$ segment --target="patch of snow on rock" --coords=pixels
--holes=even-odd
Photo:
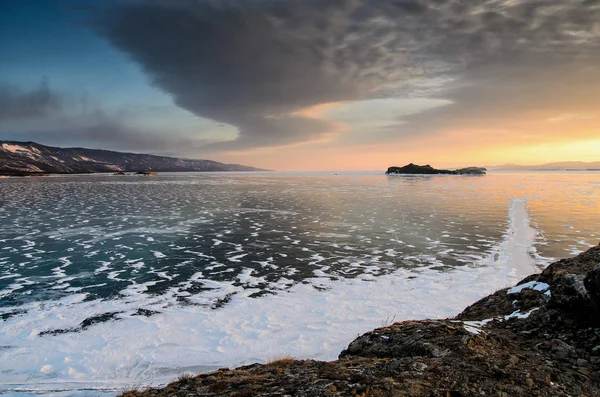
[[[510,288],[507,292],[508,294],[512,294],[519,293],[524,289],[531,289],[542,292],[547,290],[551,287],[547,284],[542,282],[533,281],[532,281]]]

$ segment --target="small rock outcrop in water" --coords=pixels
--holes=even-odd
[[[556,261],[541,273],[527,277],[514,287],[502,289],[470,306],[453,319],[406,321],[371,331],[354,340],[336,361],[326,362],[285,358],[268,364],[257,364],[183,378],[162,388],[122,394],[129,396],[391,396],[600,396],[600,245],[573,258]]]
[[[462,175],[466,174],[477,175],[485,175],[487,170],[486,168],[482,167],[464,167],[466,168],[461,168],[454,171],[458,174]]]
[[[429,165],[419,166],[411,163],[402,167],[394,166],[388,168],[385,174],[422,174],[426,175],[437,174],[460,175],[486,175],[486,169],[481,167],[468,167],[455,170],[448,170],[438,169],[434,168]]]

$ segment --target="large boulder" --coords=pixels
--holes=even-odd
[[[600,262],[594,268],[587,273],[583,281],[584,286],[597,314],[600,313]]]

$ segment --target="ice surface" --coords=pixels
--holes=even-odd
[[[5,387],[20,389],[51,389],[57,387],[76,387],[83,384],[116,389],[126,384],[154,384],[165,382],[190,368],[214,368],[248,363],[287,353],[299,358],[332,359],[357,335],[376,326],[385,318],[393,316],[398,320],[453,316],[466,305],[507,282],[516,281],[520,276],[520,264],[513,258],[523,258],[529,247],[514,237],[526,235],[518,227],[525,227],[521,207],[511,212],[512,221],[505,245],[511,244],[511,255],[505,256],[503,261],[491,255],[477,268],[464,267],[441,273],[432,266],[412,270],[401,269],[372,279],[369,271],[354,279],[333,280],[329,278],[308,279],[306,284],[296,284],[285,294],[270,295],[259,299],[249,299],[254,290],[241,288],[230,282],[205,282],[212,291],[203,295],[207,301],[216,296],[229,299],[228,304],[216,311],[202,306],[177,306],[177,291],[150,299],[144,294],[145,285],[128,288],[126,300],[84,302],[80,297],[74,305],[72,299],[22,305],[28,313],[6,320],[0,336],[0,344],[16,347],[3,349],[0,370],[4,371]],[[116,320],[98,324],[81,332],[39,336],[46,331],[78,327],[85,319],[106,313],[119,313]],[[246,284],[265,281],[252,278],[252,269],[245,269],[237,280]],[[160,312],[150,317],[130,315],[140,307]],[[313,255],[313,260],[321,261],[325,258]]]
[[[200,366],[211,368],[244,364],[288,353],[297,358],[333,359],[357,335],[378,326],[383,319],[394,316],[396,320],[445,317],[454,315],[465,306],[506,281],[505,273],[496,262],[479,270],[465,269],[445,273],[423,268],[416,279],[411,271],[402,270],[370,281],[358,279],[333,282],[328,279],[311,279],[311,285],[301,284],[293,286],[287,294],[272,295],[258,299],[248,299],[249,293],[228,284],[217,284],[215,293],[224,295],[236,291],[229,304],[218,310],[176,306],[174,296],[157,297],[151,302],[141,293],[132,293],[128,301],[86,302],[75,305],[62,301],[51,304],[27,306],[27,315],[15,317],[6,321],[0,335],[0,344],[19,347],[3,349],[0,371],[10,370],[10,375],[3,374],[4,387],[51,389],[57,386],[72,387],[83,384],[109,388],[118,388],[126,384],[154,384],[165,382],[190,368]],[[76,327],[88,317],[108,312],[124,313],[120,320],[99,324],[80,333],[39,336],[42,331],[60,328]],[[161,312],[153,317],[127,316],[140,306]],[[316,290],[313,285],[326,289],[326,293]]]
[[[495,179],[423,178],[350,177],[330,179],[298,177],[200,176],[127,182],[106,178],[87,183],[66,178],[8,185],[0,213],[0,286],[2,323],[0,329],[0,388],[46,392],[68,389],[120,390],[127,386],[165,383],[180,374],[254,362],[286,354],[301,358],[332,359],[359,334],[379,326],[388,317],[398,320],[453,316],[472,302],[541,269],[547,261],[538,251],[560,240],[566,254],[571,247],[581,247],[593,238],[594,215],[569,217],[570,229],[560,222],[555,230],[539,226],[545,215],[541,195],[526,189],[506,189]],[[132,206],[129,197],[148,198]],[[466,323],[472,333],[482,325]],[[37,201],[24,206],[28,197],[36,197]]]
[[[534,257],[531,252],[532,252],[537,231],[530,226],[530,219],[526,208],[527,198],[515,198],[510,201],[509,208],[509,227],[504,240],[497,248],[496,253],[498,261],[513,264],[505,269],[513,276],[520,279],[539,271]]]

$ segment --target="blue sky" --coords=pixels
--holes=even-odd
[[[83,5],[98,3],[90,1],[76,3],[62,0],[3,0],[11,6],[3,7],[0,13],[0,44],[3,54],[3,60],[0,64],[0,74],[2,78],[27,89],[35,88],[43,76],[48,77],[51,85],[54,89],[79,95],[85,92],[93,93],[97,99],[110,106],[115,106],[132,101],[158,105],[169,103],[161,92],[148,86],[146,78],[138,66],[91,30],[87,25],[89,16],[81,9],[74,8],[73,4]]]
[[[108,6],[109,1],[21,0],[5,0],[0,15],[0,45],[3,55],[0,64],[0,84],[7,84],[25,91],[36,90],[44,79],[51,90],[68,99],[68,105],[63,110],[65,118],[82,119],[85,115],[80,107],[99,108],[107,117],[118,118],[132,128],[151,133],[162,134],[167,130],[173,135],[186,135],[196,129],[198,137],[215,130],[217,126],[214,121],[201,118],[175,105],[170,95],[151,85],[148,77],[128,55],[113,46],[93,29],[90,10]],[[0,138],[19,140],[33,134],[33,139],[49,144],[78,145],[116,149],[137,149],[136,145],[121,145],[123,143],[91,139],[83,133],[79,140],[71,134],[62,139],[57,139],[58,132],[45,135],[43,130],[30,135],[28,129],[38,127],[33,120],[25,121],[29,128],[21,121],[12,128],[10,123],[2,129]],[[167,148],[140,145],[139,150],[176,155],[177,153]],[[84,128],[88,127],[76,121],[75,127]],[[229,128],[229,134],[235,136],[234,128]]]

